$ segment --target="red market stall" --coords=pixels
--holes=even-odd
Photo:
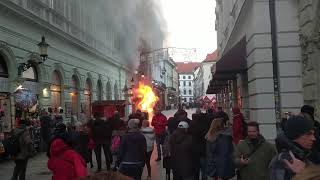
[[[104,117],[106,117],[108,118],[112,117],[115,111],[118,111],[120,115],[120,117],[125,117],[125,100],[106,100],[104,101],[95,101],[92,105],[92,110],[93,114],[99,113],[100,114]]]

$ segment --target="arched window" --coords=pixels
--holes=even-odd
[[[22,73],[22,77],[26,79],[28,81],[32,81],[37,82],[38,80],[37,71],[35,67],[33,66],[31,67]]]
[[[90,79],[88,78],[86,81],[84,94],[85,102],[85,108],[84,106],[82,110],[85,112],[87,118],[90,118],[91,116],[91,105],[92,99],[91,101],[92,93],[92,84]]]
[[[5,61],[3,56],[0,54],[0,77],[3,77],[8,78],[8,70],[7,65]]]
[[[72,111],[72,115],[78,116],[79,110],[79,101],[80,103],[79,94],[79,78],[77,76],[73,75],[72,78],[72,90],[71,95]]]
[[[61,77],[58,71],[54,71],[52,75],[52,82],[50,87],[51,95],[51,104],[54,111],[57,112],[59,107],[61,107],[62,98],[61,93]]]

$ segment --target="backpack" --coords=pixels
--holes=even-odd
[[[113,137],[111,146],[111,150],[113,154],[115,154],[119,151],[121,140],[120,136],[118,135],[117,135]]]
[[[21,136],[24,132],[24,131],[17,134],[15,134],[12,132],[10,137],[7,139],[5,147],[6,147],[6,153],[12,157],[13,157],[19,154],[21,150],[20,144],[20,140],[19,142]]]

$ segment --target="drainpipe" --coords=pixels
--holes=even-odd
[[[276,11],[276,4],[275,0],[269,0],[269,8],[270,18],[271,30],[272,56],[273,73],[274,91],[275,111],[276,119],[277,131],[279,128],[278,124],[281,120],[281,99],[280,86],[279,71],[278,52],[277,30]]]

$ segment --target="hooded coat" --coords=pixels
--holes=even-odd
[[[53,175],[52,180],[74,180],[80,177],[84,177],[88,175],[85,162],[79,154],[73,150],[61,139],[56,139],[52,142],[50,150],[50,158],[48,161],[48,169],[52,170]]]
[[[161,113],[154,115],[154,117],[152,119],[151,125],[154,127],[155,133],[157,136],[162,135],[166,133],[166,127],[168,123],[167,120],[166,116],[165,116]]]
[[[238,144],[240,140],[244,139],[243,134],[244,136],[244,130],[243,126],[244,118],[243,114],[241,113],[239,108],[236,107],[232,109],[234,115],[233,118],[232,130],[233,134],[233,140],[234,144]]]
[[[218,177],[223,179],[227,179],[232,178],[235,174],[235,166],[233,162],[233,152],[234,150],[232,142],[231,129],[225,129],[217,134],[212,140],[207,140],[207,168],[206,166],[207,175],[211,177]]]
[[[184,177],[186,178],[194,175],[197,169],[196,164],[193,162],[196,162],[196,157],[197,153],[195,151],[193,143],[193,139],[191,135],[186,132],[185,133],[185,129],[177,129],[172,135],[169,141],[170,143],[171,161],[172,165],[173,173],[179,176]]]
[[[33,157],[34,150],[32,140],[29,132],[28,129],[22,126],[21,126],[18,128],[14,129],[13,134],[14,132],[14,136],[19,136],[19,140],[20,152],[16,155],[15,159],[24,160],[30,158],[32,155]]]

